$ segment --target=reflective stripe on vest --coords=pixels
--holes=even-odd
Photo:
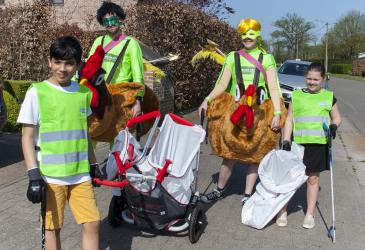
[[[88,160],[88,153],[87,151],[85,152],[78,152],[72,153],[56,154],[44,155],[42,159],[43,161],[43,165],[56,164],[67,164],[75,162],[83,161]]]
[[[87,139],[87,134],[85,130],[71,130],[69,131],[62,131],[43,133],[41,135],[41,141],[46,142],[68,140]]]
[[[333,92],[326,90],[322,89],[319,93],[314,94],[305,92],[301,90],[296,90],[293,92],[292,101],[293,117],[294,127],[293,131],[294,141],[299,144],[313,143],[322,144],[326,144],[326,134],[323,129],[323,123],[326,123],[328,127],[330,122],[330,117],[329,115],[332,108],[333,96]]]
[[[327,124],[329,122],[328,117],[324,116],[302,116],[300,117],[296,117],[294,118],[294,122],[298,123],[305,122],[318,122],[323,123],[325,122]]]
[[[324,131],[314,130],[297,130],[293,132],[294,137],[305,136],[322,137],[326,135]]]
[[[36,88],[39,103],[40,123],[39,129],[40,157],[39,161],[41,174],[52,177],[64,177],[89,172],[88,151],[87,124],[87,115],[89,108],[91,97],[90,91],[85,86],[80,86],[79,90],[75,92],[65,92],[51,86],[47,81],[31,85]]]

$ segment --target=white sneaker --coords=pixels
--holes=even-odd
[[[246,194],[244,194],[241,200],[241,206],[244,206],[247,201],[248,201],[251,196],[252,195]]]
[[[288,226],[287,225],[287,212],[285,211],[283,212],[279,212],[277,216],[276,221],[277,226],[282,227]]]
[[[306,215],[304,219],[303,224],[302,226],[307,229],[311,229],[315,226],[315,222],[314,217],[313,215]]]

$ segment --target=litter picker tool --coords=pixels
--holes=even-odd
[[[328,153],[329,153],[328,157],[330,170],[331,186],[331,191],[332,219],[332,225],[328,230],[328,237],[331,238],[333,243],[335,243],[335,217],[334,198],[333,171],[332,152],[332,141],[331,132],[329,128],[326,123],[323,123],[323,128],[325,133],[326,133],[328,145]]]
[[[46,249],[45,240],[46,242],[45,235],[45,226],[46,208],[46,193],[47,189],[44,185],[43,189],[44,189],[42,193],[41,202],[41,237],[41,249],[44,250]]]

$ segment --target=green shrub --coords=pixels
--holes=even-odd
[[[5,82],[5,90],[9,93],[16,99],[18,103],[20,103],[24,100],[26,92],[32,83],[36,82],[35,81],[17,80],[8,80],[6,81]]]
[[[7,108],[7,122],[4,127],[2,131],[11,132],[19,132],[21,129],[21,125],[20,125],[16,123],[20,109],[20,105],[18,104],[16,99],[10,94],[6,91],[3,91],[4,101]]]
[[[352,64],[332,64],[330,67],[329,71],[332,73],[337,74],[351,74],[352,70]]]

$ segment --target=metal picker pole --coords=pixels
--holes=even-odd
[[[46,249],[46,245],[45,230],[45,226],[46,208],[46,196],[47,188],[45,187],[43,187],[44,189],[42,193],[41,210],[41,221],[42,219],[41,228],[41,232],[42,236],[41,243],[41,249],[44,250]]]
[[[329,235],[332,239],[333,243],[335,243],[335,215],[334,198],[334,194],[333,177],[333,169],[332,160],[332,156],[331,154],[330,163],[330,168],[331,186],[331,190],[332,208],[332,227],[329,228]],[[332,150],[331,148],[330,150]]]
[[[328,237],[331,238],[333,243],[335,243],[335,229],[336,231],[335,224],[335,213],[334,194],[334,187],[333,183],[334,183],[333,175],[333,171],[332,152],[332,143],[330,131],[329,127],[324,123],[323,124],[323,128],[326,134],[327,134],[327,138],[329,150],[329,165],[330,169],[331,187],[331,195],[332,215],[332,225],[328,230]]]

